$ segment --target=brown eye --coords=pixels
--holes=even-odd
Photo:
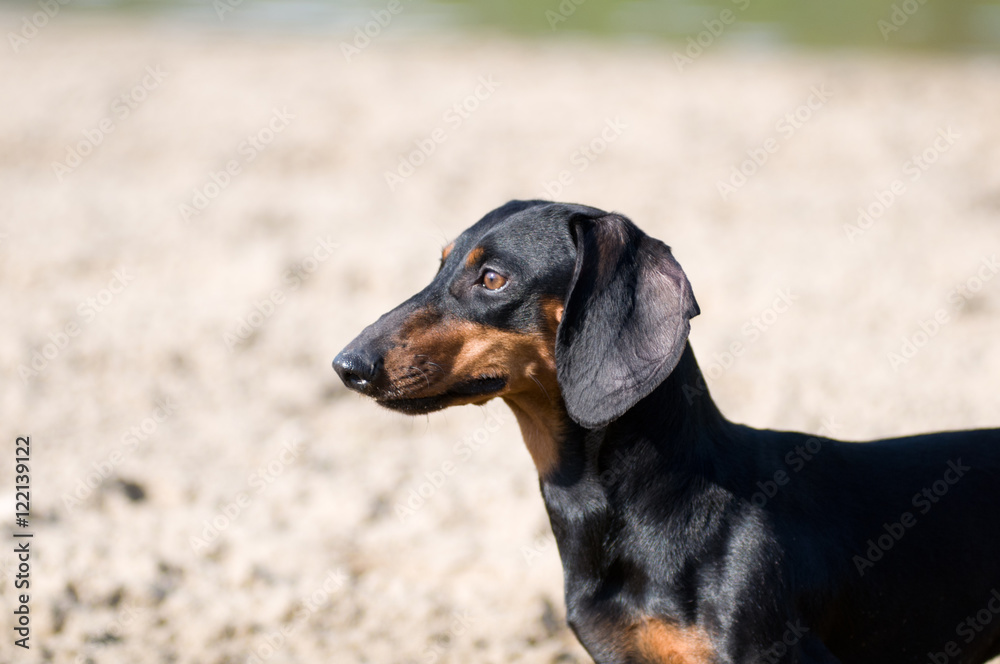
[[[489,290],[498,290],[502,288],[507,284],[507,278],[491,270],[484,272],[482,279],[482,282],[485,288]]]

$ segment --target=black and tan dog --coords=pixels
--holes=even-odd
[[[367,328],[336,357],[334,367],[346,385],[389,408],[413,415],[502,397],[515,414],[536,467],[563,565],[569,623],[597,663],[789,662],[810,663],[934,664],[983,662],[1000,653],[1000,430],[950,432],[858,444],[788,432],[757,430],[728,422],[712,402],[688,341],[689,319],[700,313],[688,280],[667,245],[646,235],[625,217],[585,206],[515,200],[490,213],[443,250],[439,272],[426,288]]]

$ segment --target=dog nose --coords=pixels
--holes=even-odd
[[[383,358],[378,354],[365,350],[345,350],[337,355],[333,362],[333,367],[346,386],[351,389],[360,392],[367,392],[383,373]]]

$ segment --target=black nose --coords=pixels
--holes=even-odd
[[[344,383],[348,388],[364,393],[370,391],[382,374],[383,368],[383,360],[381,355],[365,350],[345,350],[337,355],[333,362],[333,367]]]

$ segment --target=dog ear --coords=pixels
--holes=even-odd
[[[600,427],[619,417],[646,396],[672,372],[684,351],[690,327],[689,319],[700,313],[689,282],[667,245],[648,236],[625,217],[614,213],[597,217],[574,215],[570,222],[577,250],[574,274],[557,334],[555,354],[558,380],[569,416],[582,426],[591,429]]]

